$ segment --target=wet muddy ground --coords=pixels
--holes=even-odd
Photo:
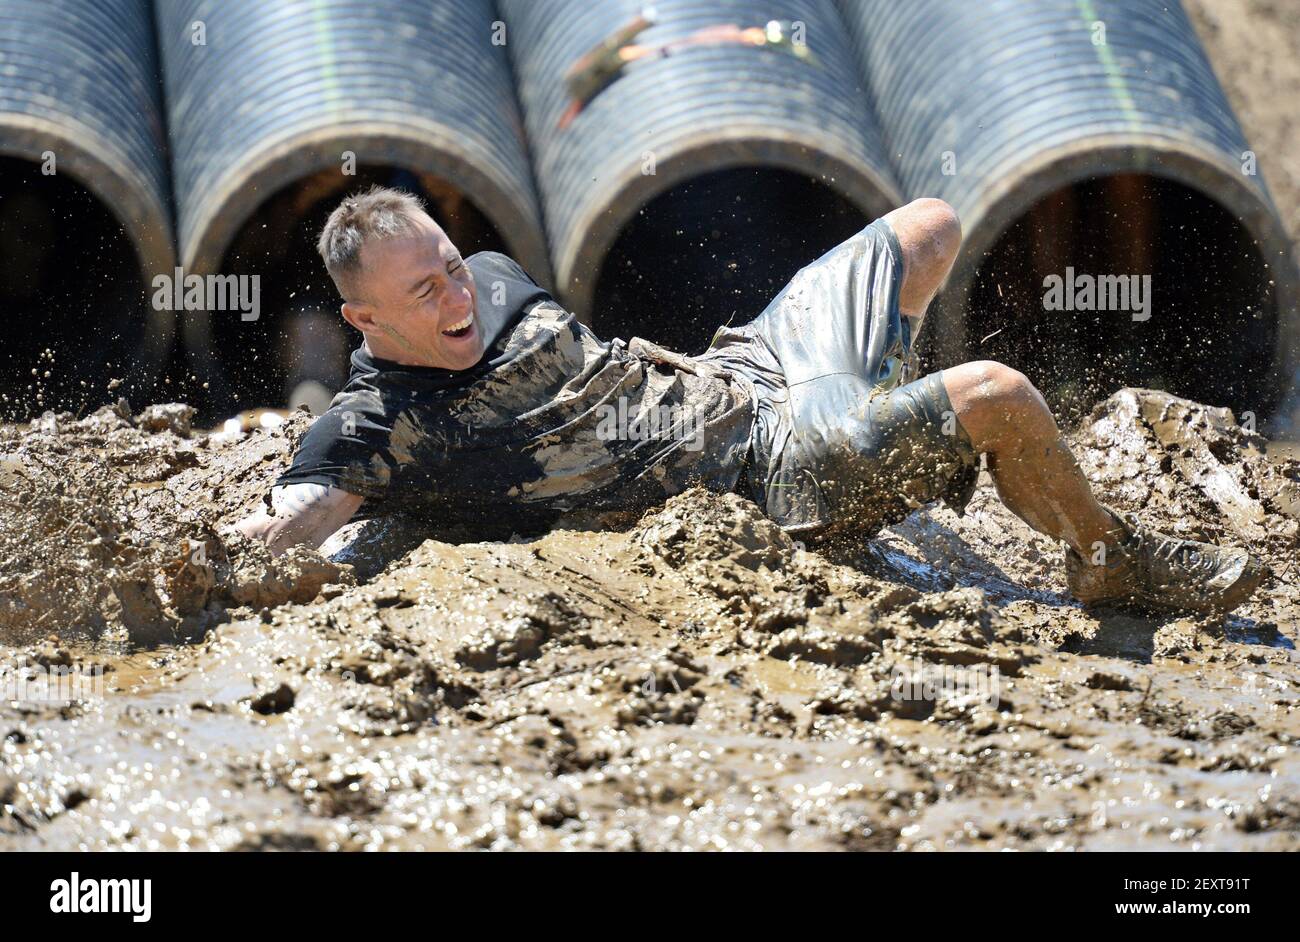
[[[1060,550],[1003,510],[985,476],[967,517],[925,510],[870,543],[799,547],[741,498],[688,491],[623,531],[558,530],[534,541],[452,544],[396,524],[363,526],[339,564],[303,550],[277,561],[244,540],[220,535],[284,465],[307,417],[230,441],[192,435],[184,407],[155,407],[136,416],[124,403],[81,420],[48,417],[29,429],[0,428],[1,686],[27,694],[26,703],[0,702],[0,849],[153,848],[822,848],[1289,849],[1300,847],[1299,460],[1265,455],[1264,442],[1218,411],[1162,395],[1124,391],[1102,405],[1075,436],[1087,471],[1110,503],[1179,533],[1251,546],[1274,571],[1254,600],[1227,618],[1146,618],[1120,612],[1085,613],[1064,594]],[[39,700],[60,668],[104,687],[71,702]]]

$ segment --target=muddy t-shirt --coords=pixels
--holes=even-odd
[[[477,366],[463,371],[406,366],[373,357],[364,345],[353,353],[351,376],[326,413],[315,421],[278,485],[312,482],[335,486],[365,498],[360,516],[406,513],[482,538],[543,528],[570,510],[637,511],[697,483],[715,490],[733,490],[748,450],[753,420],[754,387],[729,369],[674,354],[639,339],[601,341],[536,283],[515,261],[499,253],[481,252],[466,259],[476,281],[478,322],[488,345]]]

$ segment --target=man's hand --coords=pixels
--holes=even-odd
[[[318,547],[334,532],[348,522],[363,502],[363,498],[338,488],[317,484],[305,483],[272,488],[271,496],[271,512],[260,511],[234,524],[233,529],[252,539],[262,540],[277,556],[294,545],[303,544],[313,549]]]

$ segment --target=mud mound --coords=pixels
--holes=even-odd
[[[262,446],[256,439],[214,450],[207,439],[192,437],[189,425],[192,409],[183,405],[153,406],[136,416],[123,400],[82,419],[48,413],[26,430],[6,426],[0,434],[0,642],[20,646],[52,635],[63,641],[94,640],[148,644],[196,638],[234,607],[269,608],[287,601],[309,602],[324,584],[348,579],[345,569],[301,549],[274,561],[263,547],[238,537],[222,538],[216,529],[223,516],[211,499],[187,502],[168,485],[181,476],[210,491],[244,452],[261,456]]]
[[[1266,562],[1271,574],[1249,604],[1238,609],[1228,623],[1254,637],[1278,639],[1294,633],[1300,601],[1300,459],[1267,456],[1265,439],[1239,424],[1228,410],[1209,407],[1157,391],[1125,389],[1099,405],[1076,437],[1081,463],[1103,499],[1167,532],[1216,543],[1244,546]]]
[[[1129,512],[1156,529],[1190,538],[1247,547],[1266,562],[1272,575],[1255,597],[1223,622],[1236,637],[1277,641],[1295,625],[1289,606],[1300,605],[1297,577],[1300,461],[1267,456],[1264,439],[1237,423],[1230,412],[1150,390],[1125,389],[1099,404],[1071,438],[1081,465],[1102,500],[1116,509]],[[870,572],[926,589],[977,584],[1000,606],[1013,606],[1025,630],[1042,645],[1089,644],[1097,635],[1097,620],[1080,613],[1064,588],[1061,548],[1028,528],[1001,505],[986,475],[963,519],[942,508],[931,508],[888,530],[864,552],[840,554],[840,558]],[[1146,620],[1135,619],[1132,650],[1150,651]]]
[[[1158,391],[1125,389],[1098,405],[1076,438],[1086,472],[1107,498],[1123,509],[1142,512],[1173,521],[1180,533],[1211,542],[1225,539],[1267,544],[1275,551],[1296,547],[1300,520],[1300,462],[1290,458],[1275,463],[1266,456],[1266,440],[1239,425],[1229,410],[1209,407]]]

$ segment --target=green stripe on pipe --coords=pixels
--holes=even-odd
[[[339,104],[340,97],[335,66],[335,48],[325,7],[328,0],[313,0],[313,21],[319,42],[320,64],[329,101],[335,114],[340,114]]]
[[[1094,38],[1093,43],[1105,72],[1108,85],[1114,93],[1125,120],[1133,132],[1138,130],[1139,116],[1122,71],[1107,42],[1097,44]],[[1086,26],[1090,27],[1099,22],[1104,23],[1097,14],[1094,0],[1077,0],[1077,4]]]

